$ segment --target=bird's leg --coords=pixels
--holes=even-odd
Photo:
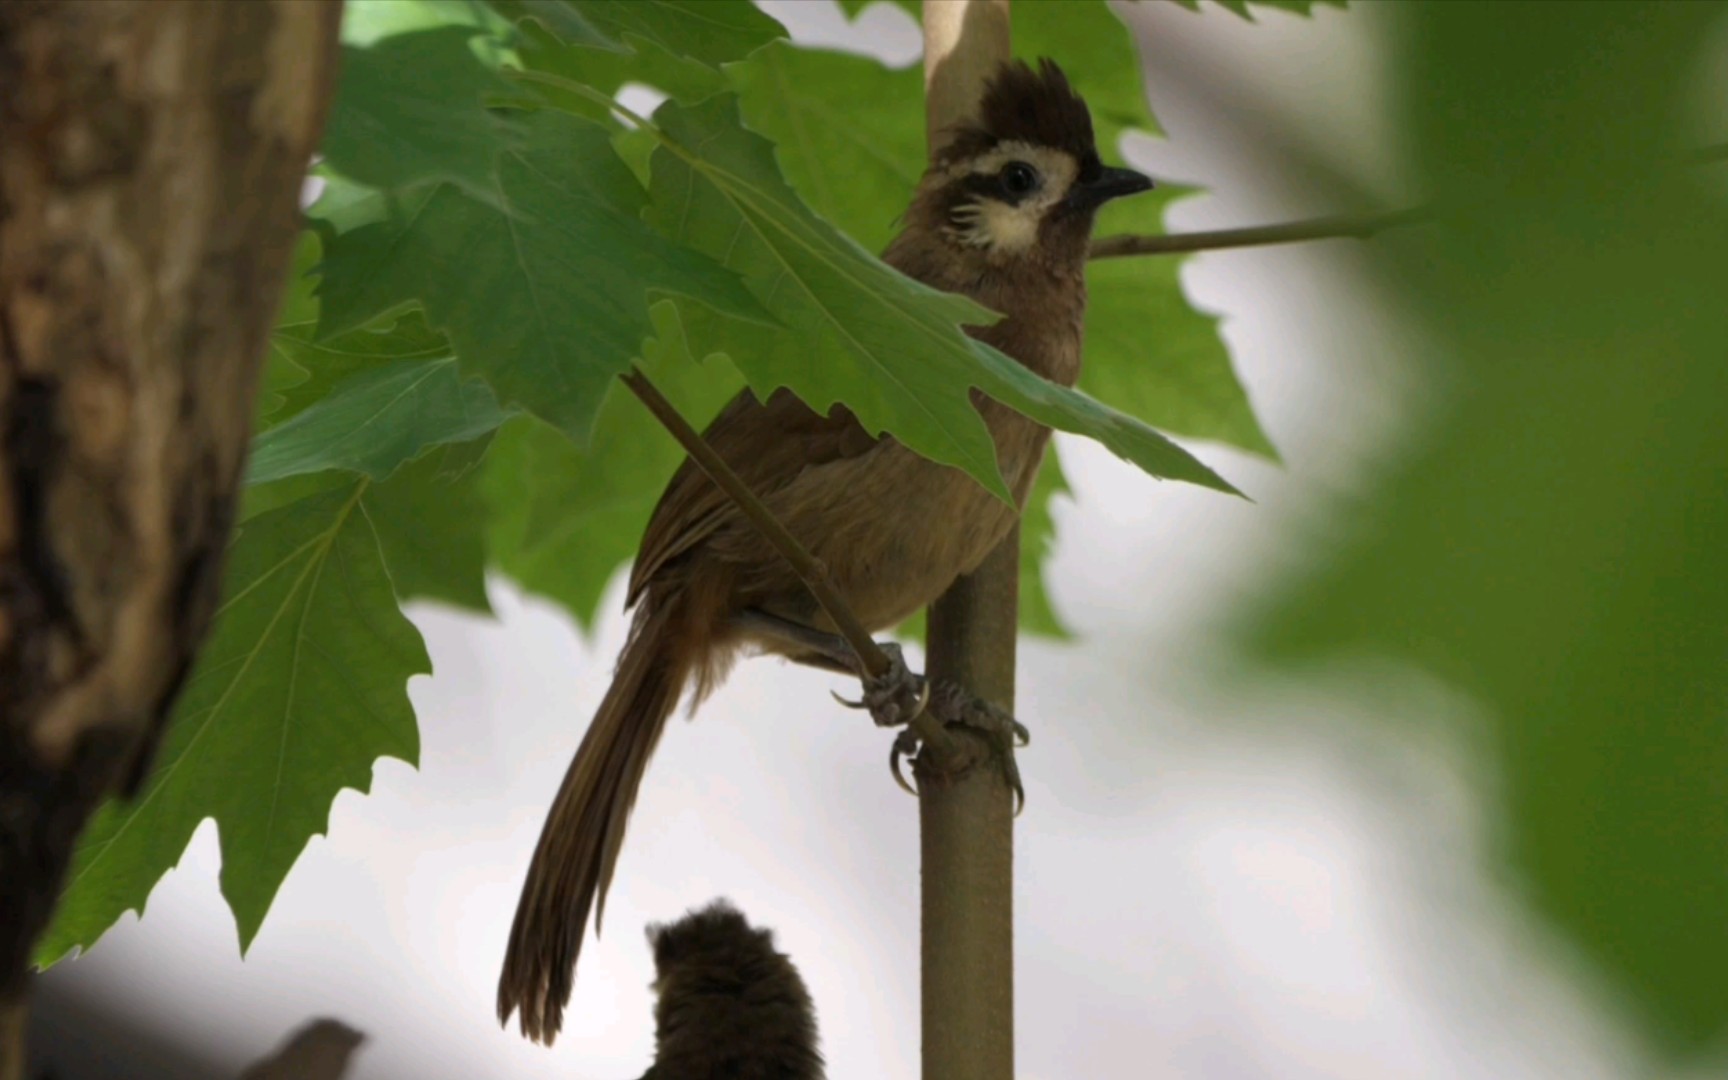
[[[845,638],[751,608],[735,617],[733,624],[753,636],[775,642],[793,662],[860,678],[865,693],[857,703],[839,699],[848,706],[867,709],[878,726],[906,726],[925,709],[944,724],[965,726],[981,732],[992,743],[1016,802],[1016,813],[1024,804],[1024,792],[1013,751],[1029,744],[1029,730],[1008,712],[949,681],[934,683],[906,667],[901,647],[891,642],[877,643],[890,658],[890,669],[878,678],[864,673],[862,664]],[[909,727],[898,735],[891,750],[890,765],[897,782],[909,792],[916,792],[901,773],[901,761],[917,754],[921,740]]]
[[[754,637],[773,641],[793,662],[858,677],[863,685],[863,699],[856,703],[840,699],[843,704],[867,709],[878,726],[901,726],[909,723],[923,710],[929,695],[929,686],[924,677],[907,669],[900,646],[891,642],[877,643],[890,660],[890,668],[880,676],[873,676],[864,671],[862,663],[845,638],[754,609],[749,609],[734,617],[734,625]]]

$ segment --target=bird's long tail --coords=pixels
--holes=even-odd
[[[521,893],[498,988],[497,1009],[502,1024],[517,1011],[524,1036],[550,1045],[560,1028],[590,910],[598,901],[597,929],[629,816],[651,755],[690,675],[688,653],[677,636],[675,605],[649,603],[639,612],[611,685],[577,751],[546,820]]]

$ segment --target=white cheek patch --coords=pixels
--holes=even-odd
[[[1027,200],[1016,207],[993,201],[984,201],[975,231],[982,234],[987,246],[996,251],[1007,254],[1017,254],[1029,250],[1037,240],[1043,205],[1048,205],[1047,199]]]
[[[948,234],[963,244],[1006,255],[1022,254],[1036,245],[1041,221],[1049,209],[1066,195],[1077,174],[1077,164],[1071,156],[1059,150],[1017,141],[1000,143],[988,153],[966,164],[950,175],[995,175],[1011,161],[1023,161],[1037,169],[1042,184],[1035,194],[1014,206],[986,195],[952,210]]]

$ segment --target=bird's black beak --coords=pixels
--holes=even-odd
[[[1065,200],[1076,209],[1094,209],[1106,202],[1116,198],[1152,189],[1154,185],[1150,178],[1134,170],[1122,168],[1104,167],[1096,178],[1075,185]]]

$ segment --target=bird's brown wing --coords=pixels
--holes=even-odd
[[[790,482],[807,468],[864,453],[877,444],[846,407],[837,405],[825,416],[814,411],[788,390],[776,390],[764,404],[746,388],[726,406],[703,433],[706,440],[758,497],[774,491]],[[669,482],[648,524],[631,574],[626,604],[634,606],[649,582],[671,562],[703,541],[725,522],[741,515],[728,496],[687,457]]]

